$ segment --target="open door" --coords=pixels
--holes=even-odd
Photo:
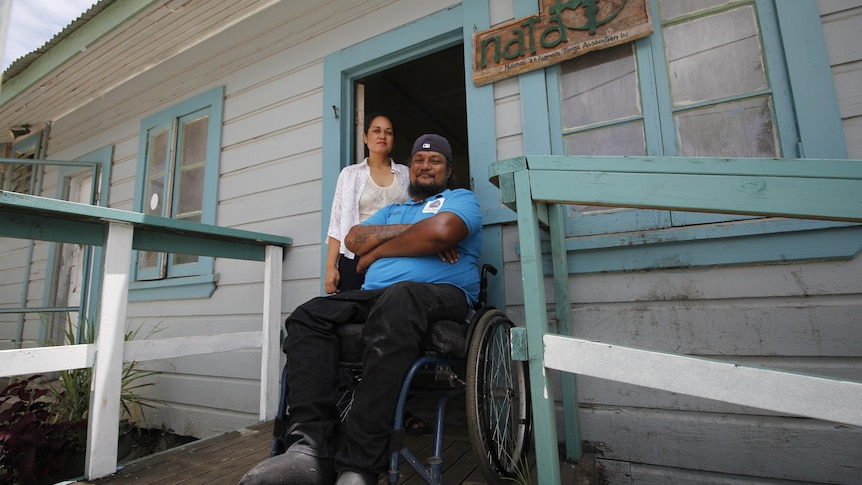
[[[364,145],[361,138],[365,115],[381,112],[391,117],[396,133],[395,145],[391,157],[398,163],[408,164],[413,143],[418,136],[427,133],[437,133],[447,138],[452,146],[456,181],[459,187],[472,188],[468,157],[466,99],[463,46],[459,44],[360,79],[354,83],[354,95],[356,138],[354,159],[360,161],[364,158]]]

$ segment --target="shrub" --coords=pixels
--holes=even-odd
[[[87,425],[86,420],[70,421],[57,421],[49,400],[42,399],[50,390],[31,387],[39,376],[37,375],[8,385],[0,396],[0,482],[7,483],[34,484],[41,483],[80,457],[85,448]]]

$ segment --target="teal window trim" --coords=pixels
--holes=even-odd
[[[465,0],[463,4],[463,40],[465,48],[465,90],[467,105],[467,124],[469,144],[469,155],[473,190],[479,201],[485,226],[513,221],[515,217],[514,212],[500,204],[499,189],[489,182],[487,175],[489,166],[496,161],[490,154],[497,154],[496,126],[489,118],[493,115],[495,109],[494,90],[494,82],[479,87],[472,82],[472,36],[474,32],[490,29],[490,15],[488,2],[483,0]],[[489,285],[494,285],[496,280],[503,279],[498,277],[489,279]],[[502,256],[499,262],[494,263],[498,268],[502,268]],[[491,253],[493,249],[483,250],[483,255]],[[498,294],[491,289],[488,294]],[[524,2],[515,2],[517,6]],[[547,104],[546,98],[541,104]],[[489,238],[482,238],[490,243]]]
[[[130,287],[129,302],[188,299],[207,299],[214,293],[218,278],[218,274],[206,274],[206,275],[172,278],[164,280],[142,281],[134,283],[134,291]]]
[[[579,273],[700,266],[712,266],[854,258],[862,249],[862,228],[849,224],[825,221],[746,217],[676,211],[626,210],[599,215],[566,217],[570,272]],[[848,158],[819,12],[815,2],[797,3],[755,0],[755,7],[760,28],[781,153],[786,158]],[[670,108],[670,97],[663,49],[653,45],[654,37],[661,34],[657,0],[651,3],[656,34],[635,41],[636,53],[648,156],[677,155],[675,131]],[[552,154],[566,154],[563,138],[559,77],[559,65],[545,69]],[[537,126],[525,116],[524,124],[525,140],[542,134],[527,134]],[[537,103],[531,96],[522,92],[523,104]],[[795,32],[782,37],[780,32]]]
[[[780,31],[790,33],[782,38],[783,51],[791,54],[782,57],[791,83],[790,96],[799,115],[795,119],[799,132],[800,158],[847,159],[848,155],[826,43],[819,12],[817,2],[789,2],[783,1],[765,2],[761,0],[757,4],[766,3],[773,6]]]
[[[144,212],[147,170],[148,134],[152,129],[161,125],[170,124],[189,115],[205,113],[209,116],[206,147],[206,164],[204,173],[201,223],[214,224],[216,219],[220,151],[223,119],[224,87],[220,86],[186,100],[143,119],[139,138],[138,159],[133,207],[135,211]],[[142,279],[150,276],[138,270],[138,258],[140,253],[136,251],[132,263],[132,280],[130,284],[130,301],[141,301],[196,298],[207,298],[214,292],[217,278],[214,272],[214,257],[200,256],[197,263],[189,263],[170,267],[168,277],[164,279]]]
[[[483,238],[482,257],[483,263],[490,263],[501,271],[497,276],[488,279],[488,303],[498,308],[505,308],[505,288],[504,265],[501,222],[509,221],[515,213],[500,204],[499,189],[491,183],[487,176],[489,166],[496,161],[487,154],[497,153],[495,123],[489,121],[489,113],[494,113],[495,105],[493,83],[477,87],[472,81],[472,36],[474,32],[490,29],[489,1],[481,0],[465,0],[462,5],[463,11],[463,31],[465,74],[465,90],[467,115],[468,145],[472,188],[479,201],[483,220]]]
[[[781,37],[774,0],[755,0],[754,5],[762,41],[764,63],[770,88],[731,99],[751,98],[766,95],[772,95],[772,107],[780,152],[784,158],[801,158],[800,149],[800,134],[797,129],[796,115],[794,111],[790,79],[786,71],[785,42]],[[671,211],[672,225],[676,227],[747,219],[741,216],[699,213],[693,212]],[[664,50],[659,48],[656,55],[660,57],[655,69],[663,74],[667,72],[659,67],[665,65]],[[676,155],[675,139],[664,139],[671,146],[666,148]],[[675,133],[672,118],[663,131],[667,134]],[[662,113],[668,112],[670,95],[666,93],[661,97],[663,103],[667,103],[667,109],[661,109]],[[658,18],[658,10],[654,2],[653,7],[654,18]],[[685,110],[697,108],[697,104],[686,106]],[[670,85],[665,77],[662,82],[665,87]],[[660,23],[656,20],[656,31],[660,31]],[[811,87],[809,93],[818,92],[815,88]],[[823,31],[818,22],[817,29]],[[825,42],[823,48],[825,53]],[[819,13],[817,17],[819,23]]]
[[[98,325],[98,313],[102,284],[103,250],[102,246],[88,246],[84,254],[83,265],[81,271],[83,284],[81,300],[81,321],[88,321]],[[91,194],[91,202],[97,206],[108,207],[114,147],[110,145],[89,153],[74,160],[99,164],[89,171],[94,179]],[[59,199],[66,199],[64,192],[70,178],[79,174],[86,170],[80,167],[64,166],[58,172],[58,181],[55,197]],[[48,261],[58,261],[59,256],[58,251],[60,243],[51,243],[49,250]],[[46,285],[43,296],[43,304],[48,305],[51,300],[54,285]],[[54,272],[57,268],[57,264],[50,264],[46,276],[46,281],[55,282]],[[40,338],[46,339],[47,335],[40,334]]]

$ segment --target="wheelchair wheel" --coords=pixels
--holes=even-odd
[[[527,457],[530,446],[532,424],[527,367],[526,362],[511,360],[510,329],[515,325],[502,313],[494,308],[479,316],[471,339],[467,361],[467,383],[466,394],[468,429],[472,446],[483,475],[491,483],[502,483],[521,478],[528,474]]]

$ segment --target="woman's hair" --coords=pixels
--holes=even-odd
[[[389,120],[393,127],[393,135],[395,132],[395,123],[390,115],[383,112],[372,112],[374,113],[367,114],[364,121],[363,133],[367,134],[370,128],[372,122],[375,118],[379,117],[383,117]]]

